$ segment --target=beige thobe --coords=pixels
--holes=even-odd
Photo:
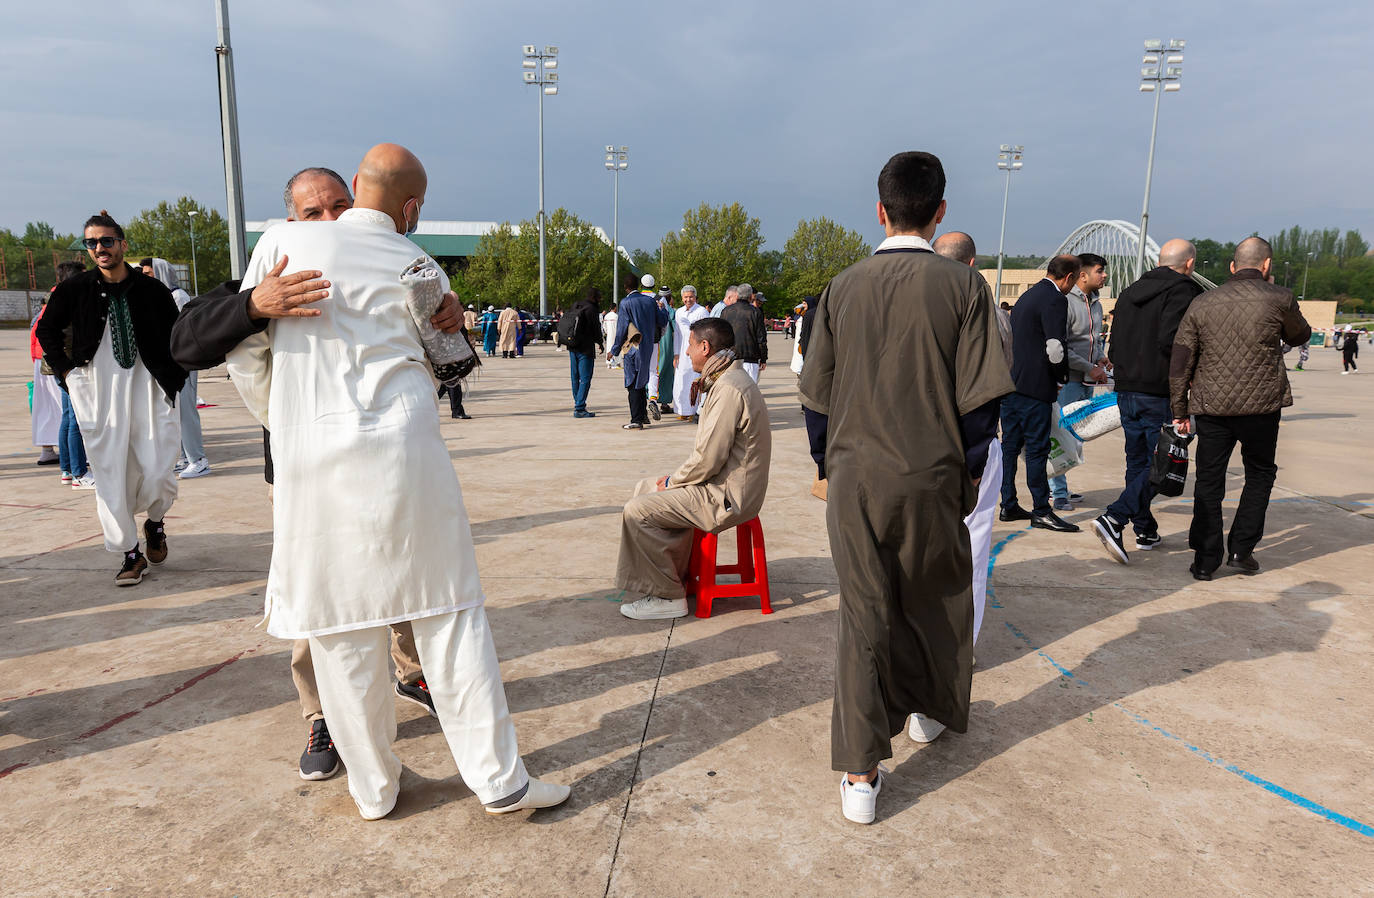
[[[658,492],[652,479],[641,482],[622,513],[622,531],[615,583],[619,589],[673,600],[685,596],[682,580],[690,560],[692,529],[718,533],[757,516],[765,498],[771,459],[771,434],[766,404],[760,390],[738,361],[721,375],[702,401],[694,451],[670,478],[668,488]]]
[[[499,350],[504,353],[509,352],[515,352],[517,347],[517,333],[520,321],[518,311],[508,307],[501,312],[498,318],[497,324],[499,332]]]

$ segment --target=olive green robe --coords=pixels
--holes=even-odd
[[[966,464],[959,417],[1013,390],[983,278],[974,269],[930,253],[920,239],[898,238],[836,276],[819,299],[800,384],[802,404],[829,417],[825,464],[828,480],[827,526],[841,591],[832,731],[832,767],[841,771],[864,772],[891,755],[891,737],[902,731],[909,713],[922,712],[960,733],[967,729],[972,669],[971,541],[961,519],[975,506],[976,490]]]

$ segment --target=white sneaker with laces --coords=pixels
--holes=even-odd
[[[178,474],[187,467],[191,463],[183,456],[178,458],[177,462],[174,465],[174,472]]]
[[[685,598],[673,600],[649,596],[631,603],[623,603],[620,607],[620,613],[625,617],[636,620],[655,620],[672,619],[684,617],[688,614],[687,602]]]
[[[94,490],[96,485],[95,479],[92,473],[89,471],[81,477],[73,480],[72,487],[75,490]]]
[[[920,713],[914,713],[909,717],[908,735],[914,741],[920,743],[931,743],[947,729],[945,725]]]
[[[180,479],[189,479],[204,476],[211,473],[211,469],[207,459],[203,457],[184,468],[178,475]]]
[[[515,803],[499,807],[485,807],[487,814],[498,815],[511,813],[530,808],[544,808],[556,806],[567,800],[571,791],[570,786],[549,783],[530,777],[525,794]]]
[[[882,788],[883,775],[881,771],[872,783],[860,782],[850,783],[847,773],[842,773],[840,789],[843,815],[849,821],[861,824],[872,824],[876,816],[876,799]]]

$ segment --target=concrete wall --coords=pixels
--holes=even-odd
[[[13,290],[0,290],[0,322],[18,322],[27,326],[33,315],[41,304],[44,293],[37,291]]]

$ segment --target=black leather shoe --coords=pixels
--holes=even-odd
[[[1003,522],[1010,522],[1032,520],[1032,514],[1018,505],[1014,505],[1010,509],[1003,507],[999,513],[999,520]]]
[[[1245,574],[1250,575],[1256,574],[1260,572],[1261,568],[1258,562],[1254,559],[1253,554],[1248,554],[1244,556],[1230,555],[1226,563],[1228,567],[1238,570]]]
[[[1033,528],[1045,529],[1057,532],[1080,532],[1081,528],[1077,525],[1063,520],[1052,511],[1042,514],[1030,514],[1031,524]]]
[[[1213,577],[1211,572],[1201,572],[1195,564],[1190,566],[1189,570],[1195,580],[1202,581],[1211,581]]]

